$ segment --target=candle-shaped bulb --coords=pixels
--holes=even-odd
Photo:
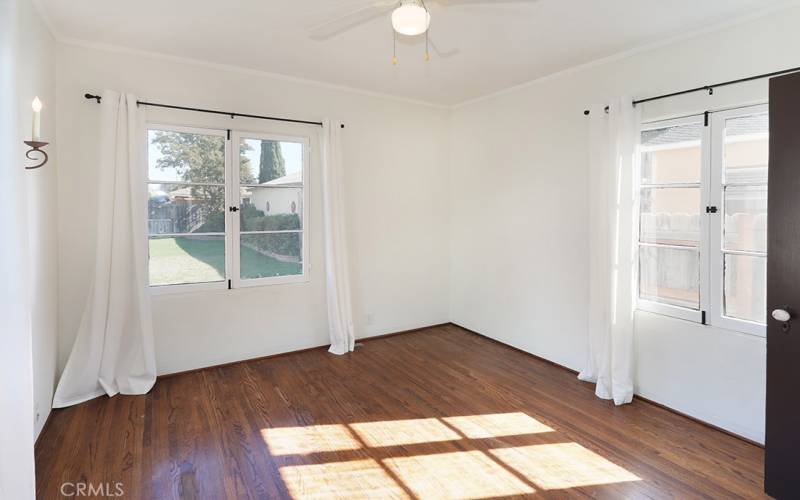
[[[42,107],[42,104],[37,95],[34,99],[32,103],[33,116],[32,119],[32,140],[39,140],[41,136],[40,131],[41,122],[40,115]]]

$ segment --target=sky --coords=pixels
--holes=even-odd
[[[302,170],[303,160],[302,153],[303,146],[301,143],[281,142],[281,150],[285,161],[286,175],[292,174]],[[256,139],[245,139],[253,149],[245,155],[250,159],[253,174],[258,177],[258,166],[260,162],[260,140]]]

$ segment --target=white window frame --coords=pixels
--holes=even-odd
[[[726,120],[735,117],[768,112],[768,105],[756,105],[739,107],[722,111],[712,112],[673,119],[646,122],[641,125],[639,133],[662,128],[693,123],[708,124],[702,128],[701,140],[700,217],[699,266],[700,279],[699,288],[700,298],[698,310],[639,298],[639,281],[636,289],[637,309],[761,337],[766,336],[766,325],[723,315],[724,285],[724,254],[756,255],[766,257],[766,253],[723,250],[723,221],[725,210],[723,197],[724,149],[724,125]],[[649,244],[640,242],[641,227],[639,222],[636,233],[638,247],[649,246],[670,248],[670,245]],[[696,183],[671,184],[675,187],[695,187]],[[708,206],[717,207],[717,214],[705,213]],[[652,184],[640,184],[639,188],[659,186]],[[636,221],[641,221],[641,208],[637,207],[639,215]],[[637,255],[637,265],[641,264]],[[674,247],[682,249],[687,247]]]
[[[310,201],[310,170],[311,144],[310,136],[300,135],[288,135],[264,132],[250,132],[236,130],[179,125],[160,122],[147,122],[145,130],[146,153],[149,153],[149,130],[157,130],[224,137],[225,141],[224,168],[225,208],[225,275],[223,280],[197,283],[154,285],[148,286],[151,295],[162,295],[235,289],[262,286],[310,282],[310,238],[309,223],[311,206]],[[240,225],[240,211],[233,212],[228,208],[235,207],[240,208],[240,165],[239,142],[241,138],[272,140],[303,143],[303,166],[302,176],[303,188],[302,227],[301,232],[302,258],[302,273],[295,275],[247,279],[240,279],[240,253],[239,249]],[[208,233],[187,233],[158,235],[166,237],[175,236],[201,236]],[[149,254],[150,233],[148,228],[145,242],[145,252]],[[165,181],[164,183],[191,185],[196,183],[177,181]],[[145,154],[144,168],[149,171],[149,154]],[[146,185],[153,183],[147,174]],[[147,272],[149,281],[149,257]]]

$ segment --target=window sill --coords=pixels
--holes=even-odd
[[[699,310],[695,310],[682,307],[645,300],[638,300],[638,310],[654,313],[700,324],[703,324],[703,313]]]
[[[305,284],[312,282],[309,276],[304,275],[300,276],[292,276],[244,281],[229,287],[227,280],[219,282],[188,284],[149,286],[148,290],[151,296],[166,296],[187,295],[214,292],[227,292],[243,290],[249,290],[280,285]]]
[[[640,301],[635,313],[646,313],[653,314],[680,321],[686,321],[698,326],[712,328],[736,334],[745,335],[753,337],[766,338],[766,325],[747,321],[723,317],[721,322],[702,322],[702,312],[685,309],[676,306],[672,306],[645,301]]]

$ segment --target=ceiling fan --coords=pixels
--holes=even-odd
[[[397,34],[409,37],[419,36],[425,34],[426,40],[425,61],[430,60],[429,49],[429,31],[431,20],[431,14],[424,0],[374,0],[369,3],[348,13],[314,26],[310,31],[311,38],[318,40],[326,40],[391,12],[390,18],[394,33],[395,43],[395,52],[392,59],[393,64],[397,65],[396,48]],[[489,5],[523,3],[533,3],[539,0],[427,0],[445,7],[464,5]],[[454,55],[458,50],[448,52]],[[435,50],[440,54],[439,50],[434,46]]]

